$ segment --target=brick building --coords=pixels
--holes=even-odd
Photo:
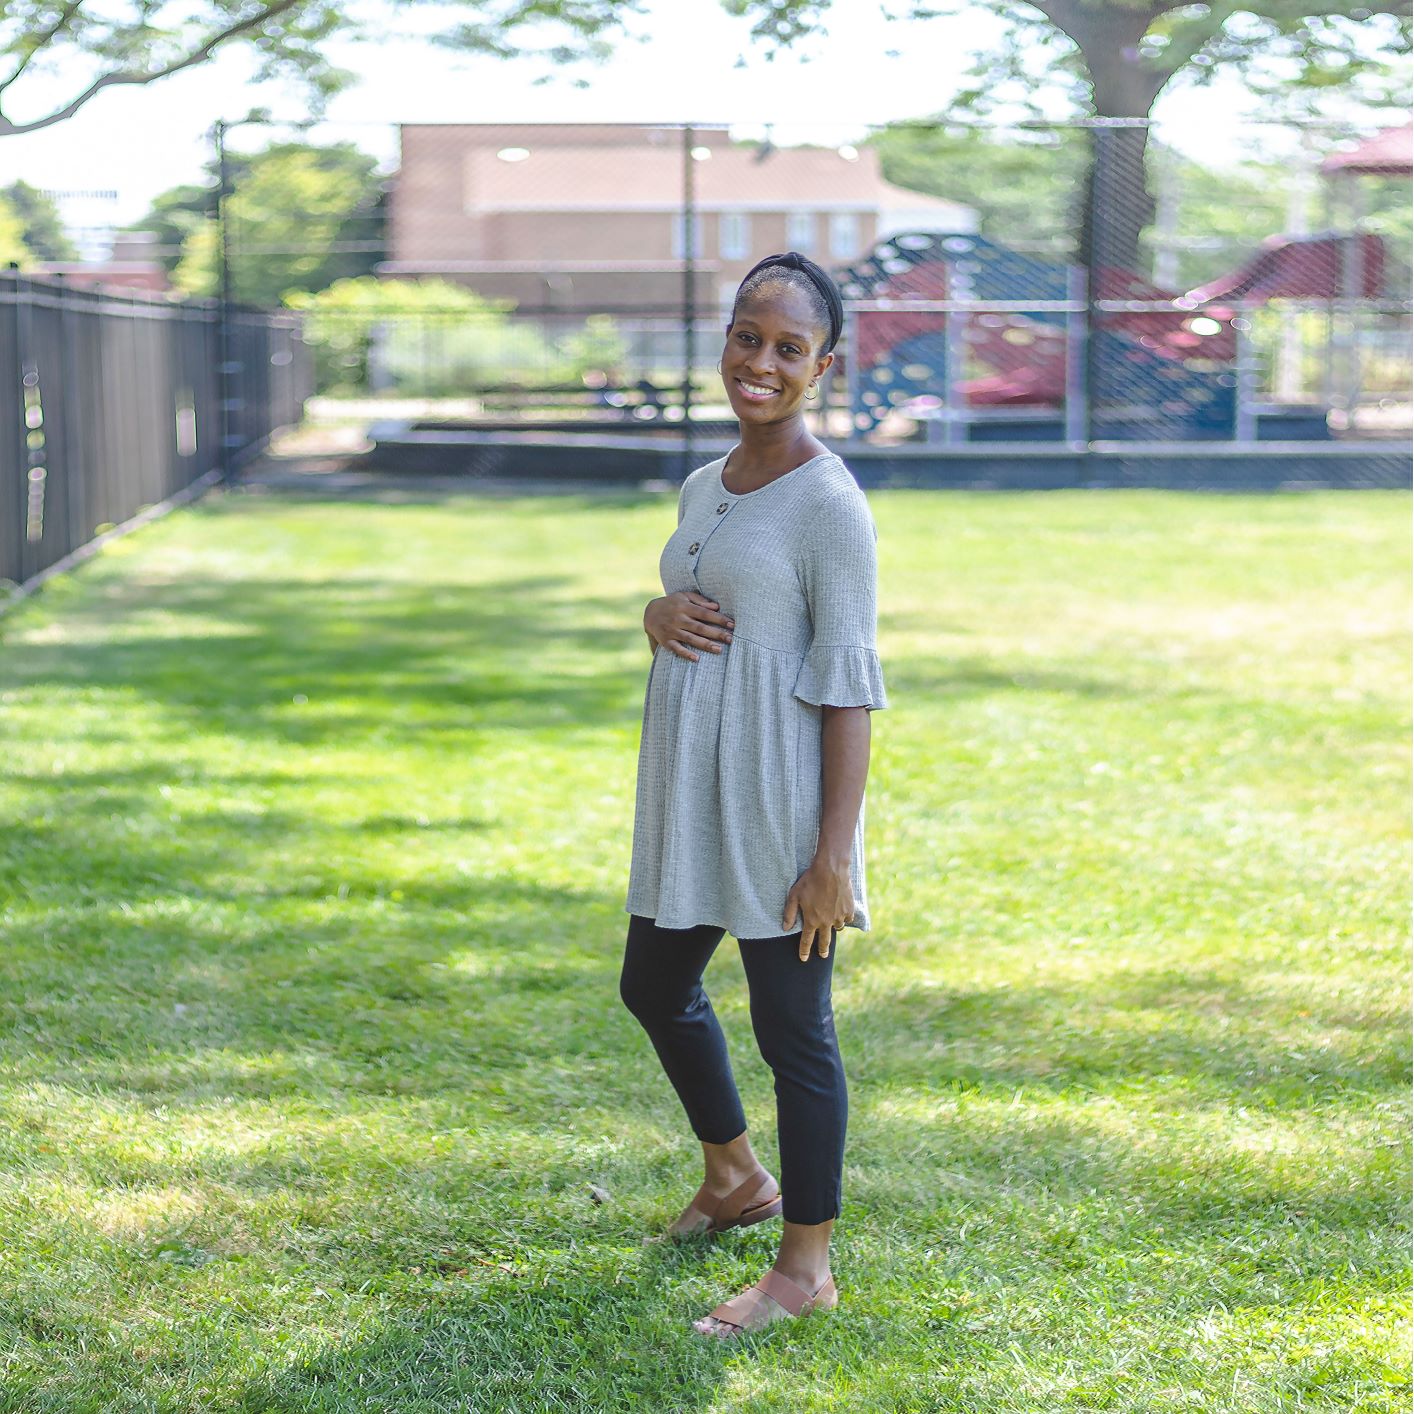
[[[880,174],[877,153],[870,149],[734,145],[726,128],[696,128],[690,160],[679,128],[625,125],[406,125],[401,126],[401,166],[391,190],[389,256],[378,273],[400,277],[441,276],[488,295],[513,298],[523,312],[583,314],[595,311],[635,313],[681,309],[685,291],[684,184],[689,159],[697,217],[694,223],[697,308],[708,316],[728,300],[745,272],[763,254],[794,247],[832,268],[859,256],[884,235],[908,229],[972,232],[978,219],[973,208],[890,185]]]

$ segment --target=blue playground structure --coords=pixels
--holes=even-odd
[[[977,234],[917,232],[893,235],[837,275],[847,306],[850,409],[856,436],[870,433],[895,409],[958,441],[1080,440],[1155,441],[1328,439],[1325,408],[1304,404],[1285,406],[1257,402],[1248,316],[1260,303],[1273,298],[1314,301],[1377,296],[1383,279],[1384,246],[1377,235],[1274,238],[1239,270],[1183,295],[1161,289],[1131,271],[1100,266],[1087,299],[1080,269],[1024,255]],[[945,301],[961,308],[929,308],[927,303]]]

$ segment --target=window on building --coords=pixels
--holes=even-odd
[[[741,260],[747,257],[750,247],[750,223],[748,215],[741,213],[722,213],[719,218],[719,255],[724,260]]]
[[[830,219],[830,255],[837,259],[846,259],[859,254],[859,222],[857,212],[833,213]]]
[[[806,211],[794,211],[787,214],[787,247],[809,255],[815,247],[816,217],[815,213]]]
[[[672,258],[679,260],[686,258],[685,241],[686,216],[680,212],[673,215],[672,238]],[[693,245],[692,258],[701,260],[705,253],[704,228],[705,222],[698,214],[693,221]]]

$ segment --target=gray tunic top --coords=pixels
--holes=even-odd
[[[781,936],[786,894],[815,854],[822,806],[822,705],[887,707],[876,643],[876,528],[864,493],[839,457],[826,452],[754,491],[734,495],[721,483],[725,457],[696,469],[681,486],[677,527],[661,552],[660,575],[665,593],[695,590],[735,620],[732,642],[690,661],[659,645],[652,653],[644,699],[630,874],[625,911],[654,919],[661,928],[719,925],[737,939]],[[869,930],[864,851],[865,810],[861,804],[851,848],[851,882],[857,910],[849,926]]]

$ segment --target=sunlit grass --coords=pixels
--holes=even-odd
[[[696,1145],[644,1035],[617,998],[636,745],[649,652],[639,622],[673,510],[664,496],[328,501],[241,495],[200,502],[122,541],[0,622],[0,1411],[510,1410],[1034,1411],[1397,1411],[1409,1402],[1409,496],[1382,492],[1261,497],[1134,493],[964,494],[873,492],[881,555],[881,649],[893,707],[874,718],[868,817],[872,933],[841,939],[834,1005],[851,1088],[846,1206],[835,1236],[839,1310],[737,1349],[698,1342],[689,1323],[770,1264],[774,1223],[680,1252],[640,1244],[677,1214],[698,1183]],[[775,1169],[772,1082],[754,1047],[736,944],[726,940],[708,972],[761,1156]]]

